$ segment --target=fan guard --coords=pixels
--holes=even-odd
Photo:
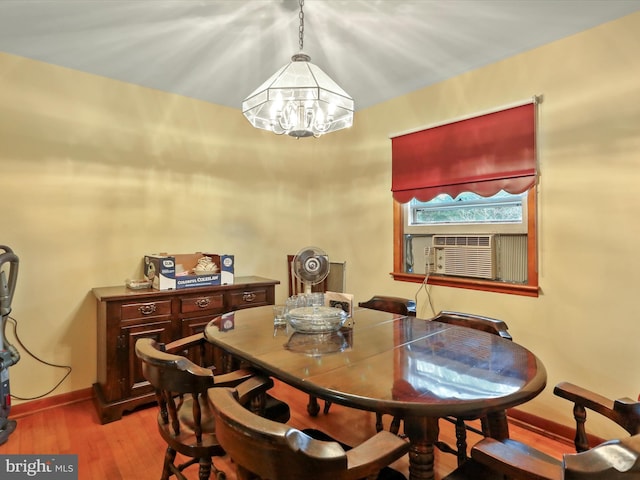
[[[317,247],[309,246],[301,249],[294,257],[293,262],[293,274],[305,285],[305,291],[310,291],[312,285],[320,283],[328,276],[330,269],[330,264],[328,256],[323,250]]]

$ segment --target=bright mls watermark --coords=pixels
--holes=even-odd
[[[23,480],[36,479],[59,480],[78,480],[78,456],[70,454],[64,455],[24,455],[15,454],[11,455],[0,455],[0,479],[5,480]]]

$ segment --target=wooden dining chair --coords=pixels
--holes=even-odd
[[[199,357],[203,357],[205,339],[202,332],[164,345],[150,338],[139,338],[135,345],[136,356],[142,361],[142,373],[154,388],[159,409],[157,419],[159,433],[167,445],[161,479],[166,480],[172,475],[184,479],[183,470],[195,463],[199,463],[199,479],[208,479],[213,471],[219,480],[224,478],[224,473],[216,469],[212,462],[212,457],[226,454],[216,438],[213,415],[206,394],[211,387],[234,386],[254,376],[254,371],[242,369],[225,374],[215,376],[211,369],[197,365],[183,355],[190,350],[200,350]],[[177,465],[175,461],[177,452],[189,458],[187,462]]]
[[[415,305],[408,299],[400,297],[378,295],[374,295],[372,298],[364,302],[361,302],[357,305],[360,307],[402,315],[409,316],[415,316]]]
[[[441,311],[430,320],[453,325],[483,331],[495,335],[508,340],[512,340],[511,336],[508,332],[508,326],[504,321],[484,316],[462,312],[450,311]],[[459,466],[467,460],[467,429],[483,436],[488,436],[488,429],[486,417],[480,418],[481,422],[481,431],[465,423],[470,420],[475,420],[478,418],[464,418],[446,417],[442,419],[455,424],[456,442],[455,448],[440,440],[436,444],[439,450],[456,455]]]
[[[587,410],[599,413],[620,426],[632,435],[640,434],[640,402],[627,397],[614,400],[603,396],[595,392],[568,382],[562,382],[554,387],[554,394],[568,400],[574,404],[573,413],[576,423],[576,431],[574,441],[576,452],[582,452],[588,450],[591,444],[597,443],[599,439],[590,442],[586,430]]]
[[[587,451],[578,453],[564,454],[561,461],[527,445],[511,439],[499,441],[492,438],[485,438],[472,447],[470,459],[441,480],[502,480],[506,479],[529,480],[640,480],[640,434],[605,442]]]
[[[508,326],[504,321],[484,316],[473,314],[454,311],[442,311],[435,315],[431,320],[458,326],[470,328],[487,332],[499,336],[508,340],[513,340],[508,331]]]
[[[566,454],[561,462],[517,441],[507,440],[501,442],[491,439],[483,439],[471,449],[472,460],[468,461],[445,480],[491,480],[504,477],[494,475],[504,475],[523,480],[570,480],[625,480],[640,479],[640,402],[625,397],[614,401],[595,392],[567,382],[562,382],[554,387],[554,394],[568,400],[574,404],[573,412],[576,423],[576,431],[574,441],[577,454]],[[629,432],[630,437],[605,442],[601,439],[589,438],[586,431],[587,410],[599,413]]]
[[[298,480],[302,478],[312,478],[316,480],[345,480],[369,478],[407,453],[409,448],[408,442],[389,432],[384,431],[378,433],[353,449],[346,450],[337,442],[316,439],[306,433],[288,425],[271,421],[257,415],[243,407],[240,401],[243,397],[243,385],[239,385],[236,389],[226,388],[211,389],[208,394],[214,413],[218,440],[236,466],[238,480],[247,480],[257,478],[268,480]]]

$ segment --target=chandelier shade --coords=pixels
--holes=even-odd
[[[287,134],[294,137],[318,136],[352,126],[353,122],[354,102],[352,98],[304,54],[297,54],[292,57],[292,61],[280,69],[246,98],[242,104],[243,114],[254,127],[271,131],[277,134]]]

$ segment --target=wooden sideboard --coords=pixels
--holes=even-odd
[[[98,302],[97,355],[97,381],[93,386],[95,404],[102,424],[119,420],[124,412],[155,400],[154,392],[143,377],[140,363],[135,354],[135,342],[142,337],[150,337],[165,343],[202,331],[209,321],[222,313],[245,308],[275,304],[275,286],[280,281],[254,276],[236,277],[233,285],[202,287],[163,291],[150,289],[132,290],[124,286],[100,287],[92,290]],[[223,369],[218,353],[213,351],[207,353],[216,367]]]

